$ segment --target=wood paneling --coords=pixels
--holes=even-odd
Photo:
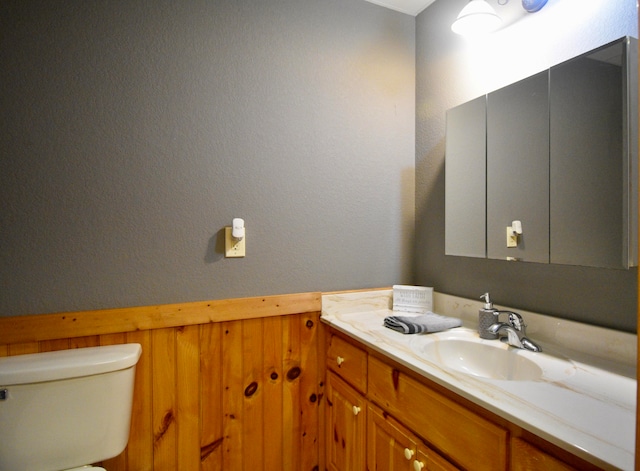
[[[33,316],[0,317],[0,345],[96,335],[202,324],[240,319],[247,319],[319,311],[321,303],[321,294],[316,292],[308,293],[207,301],[187,303],[90,311],[58,313]]]
[[[324,468],[323,455],[320,451],[320,407],[324,384],[319,338],[320,293],[303,294],[141,308],[73,313],[0,319],[0,356],[100,345],[140,342],[143,353],[137,365],[130,437],[127,449],[119,456],[102,463],[109,471],[192,470],[214,471],[229,470],[272,470],[311,471]]]
[[[148,391],[152,396],[152,423],[154,456],[153,469],[158,471],[178,469],[177,462],[177,410],[176,397],[179,386],[176,380],[177,361],[175,336],[177,329],[171,328],[152,330],[151,356],[152,360],[152,378],[151,387]]]
[[[136,366],[135,389],[131,425],[131,432],[128,443],[127,466],[126,470],[153,471],[153,457],[154,453],[152,415],[152,392],[150,387],[153,375],[151,354],[144,354],[151,351],[151,331],[127,332],[127,342],[138,343],[142,346],[142,355]]]
[[[266,334],[263,338],[264,370],[265,380],[263,386],[263,394],[271,401],[265,411],[264,418],[265,429],[263,431],[265,438],[264,456],[266,461],[276,463],[280,462],[285,463],[283,459],[284,444],[289,431],[283,428],[284,421],[278,419],[283,416],[284,408],[283,385],[283,369],[284,347],[281,337]],[[283,332],[282,318],[277,317],[263,319],[265,332]]]

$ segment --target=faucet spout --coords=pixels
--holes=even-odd
[[[487,329],[492,333],[496,334],[507,333],[507,343],[512,346],[519,348],[524,348],[520,338],[517,330],[512,326],[506,323],[501,322],[492,325]]]
[[[524,335],[524,329],[519,329],[510,323],[499,322],[490,326],[487,330],[495,334],[502,334],[507,333],[506,342],[513,347],[524,349],[534,352],[540,352],[542,351],[541,347],[526,337]]]
[[[523,337],[522,339],[521,337],[521,342],[524,348],[533,352],[541,352],[542,348],[538,345],[532,341],[525,337]]]

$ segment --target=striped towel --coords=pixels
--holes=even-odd
[[[460,319],[436,314],[429,311],[421,315],[415,316],[389,316],[384,319],[384,326],[405,334],[426,333],[430,333],[437,332],[461,326],[462,322]]]

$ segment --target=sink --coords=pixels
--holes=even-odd
[[[541,380],[543,373],[543,369],[519,351],[506,348],[507,346],[500,343],[495,345],[491,344],[459,339],[448,339],[429,343],[423,347],[423,352],[429,359],[434,360],[449,368],[472,375],[492,379],[530,381]]]
[[[518,381],[531,381],[554,380],[573,375],[575,371],[572,363],[541,353],[537,353],[511,347],[506,344],[496,340],[483,340],[476,336],[464,336],[434,337],[428,341],[422,342],[414,347],[423,358],[442,367],[477,377],[495,380]]]

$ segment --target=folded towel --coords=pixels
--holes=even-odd
[[[462,322],[460,319],[439,315],[429,311],[424,314],[417,316],[389,316],[384,319],[384,326],[405,334],[426,333],[430,333],[437,332],[461,326]]]

